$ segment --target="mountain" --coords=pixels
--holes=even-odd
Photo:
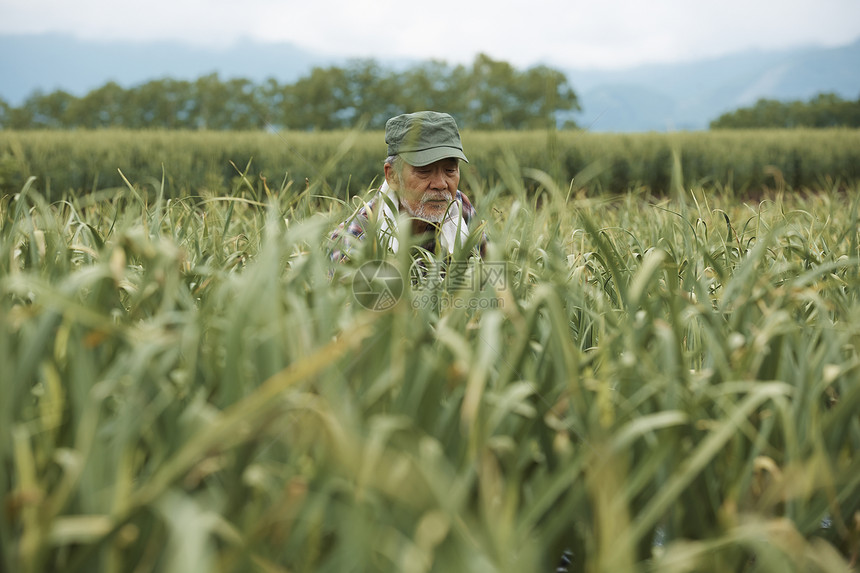
[[[314,66],[330,65],[335,60],[313,54],[289,43],[266,44],[245,40],[220,48],[203,48],[172,41],[134,42],[102,42],[82,40],[59,34],[0,35],[0,96],[11,105],[19,105],[35,90],[50,92],[60,88],[79,97],[111,80],[127,88],[155,79],[168,77],[191,80],[217,71],[222,78],[242,77],[259,83],[270,77],[283,83],[295,81]]]
[[[583,112],[574,117],[579,124],[596,131],[660,131],[680,129],[705,129],[710,121],[729,111],[754,104],[760,98],[783,100],[807,100],[822,92],[834,92],[844,98],[853,100],[860,97],[860,39],[849,45],[833,48],[810,47],[779,51],[748,51],[723,57],[687,63],[640,66],[622,70],[566,70],[569,80],[578,94]]]
[[[750,51],[687,63],[643,65],[621,70],[564,70],[579,99],[584,111],[573,115],[578,124],[594,131],[661,131],[683,129],[707,129],[708,123],[723,113],[752,104],[760,98],[787,100],[806,100],[821,92],[834,92],[846,99],[860,98],[860,39],[851,44],[834,48],[808,47],[777,51]],[[287,43],[261,43],[245,40],[218,48],[195,47],[179,42],[104,42],[80,40],[68,35],[43,34],[39,35],[0,35],[0,97],[12,105],[20,105],[35,90],[46,92],[62,89],[79,96],[112,80],[127,88],[163,77],[191,80],[216,71],[223,78],[243,77],[259,83],[270,77],[284,83],[295,81],[316,66],[344,64],[349,58],[323,57]],[[381,59],[380,64],[400,69],[414,62]]]

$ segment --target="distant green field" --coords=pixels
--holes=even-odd
[[[305,180],[320,184],[321,191],[341,197],[362,192],[378,178],[386,151],[382,132],[265,133],[243,132],[106,131],[26,132],[0,131],[0,188],[6,193],[17,192],[30,175],[38,177],[36,186],[51,198],[59,197],[69,190],[84,191],[124,186],[119,170],[133,183],[148,185],[165,177],[168,196],[192,195],[204,189],[217,193],[230,192],[240,170],[257,183],[261,174],[278,187],[285,178],[304,188]],[[560,182],[593,191],[623,192],[644,188],[656,194],[669,194],[675,180],[687,188],[705,184],[725,187],[732,193],[759,192],[763,186],[818,189],[848,184],[860,180],[860,130],[799,130],[731,131],[630,134],[600,134],[572,131],[546,132],[463,132],[464,145],[471,162],[465,172],[468,178],[496,183],[498,173],[514,160],[519,166],[544,170]]]
[[[124,133],[0,134],[5,169],[0,206],[0,470],[0,570],[21,572],[323,572],[554,572],[564,550],[572,552],[570,571],[848,571],[860,539],[860,189],[844,172],[817,171],[808,194],[790,182],[791,170],[763,172],[770,159],[794,148],[802,167],[813,161],[846,170],[859,140],[854,132],[611,136],[568,134],[463,134],[472,163],[464,177],[491,241],[483,262],[463,248],[449,262],[401,248],[396,256],[380,250],[373,229],[345,263],[330,262],[328,234],[359,205],[332,199],[368,189],[384,153],[378,134],[298,135]],[[368,306],[365,262],[379,269],[382,261],[402,282]],[[666,184],[647,192],[645,173],[667,163]],[[620,195],[610,183],[616,160],[629,166]],[[672,148],[679,144],[682,166],[672,176]],[[246,179],[230,173],[229,160],[242,170],[253,155]],[[131,183],[113,180],[119,167]]]

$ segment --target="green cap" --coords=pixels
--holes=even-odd
[[[388,145],[388,156],[399,155],[409,164],[416,167],[424,166],[439,160],[453,157],[468,162],[463,150],[458,128],[452,116],[446,113],[430,111],[422,111],[409,114],[402,114],[388,120],[386,124],[385,140]]]

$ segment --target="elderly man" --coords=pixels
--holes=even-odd
[[[349,241],[354,238],[363,239],[368,221],[375,220],[379,222],[380,236],[387,237],[388,247],[394,251],[398,250],[397,228],[398,214],[404,213],[410,217],[412,234],[428,237],[420,246],[433,253],[439,248],[443,253],[452,254],[456,246],[466,244],[470,235],[469,227],[476,214],[471,202],[458,188],[460,178],[459,161],[468,161],[464,153],[457,125],[449,114],[429,111],[394,116],[386,124],[385,139],[388,146],[388,156],[384,164],[385,181],[376,196],[350,220],[341,225],[334,238],[339,243],[332,257],[340,261],[349,255]],[[482,232],[478,247],[482,255],[486,241]]]

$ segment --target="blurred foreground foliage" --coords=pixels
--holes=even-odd
[[[618,196],[559,185],[551,176],[508,160],[488,179],[463,173],[492,242],[483,263],[459,248],[452,259],[477,280],[406,284],[399,303],[379,313],[360,307],[351,282],[361,264],[383,258],[406,278],[414,267],[409,248],[386,256],[372,230],[344,264],[330,262],[328,235],[358,205],[330,199],[317,181],[300,191],[238,177],[228,196],[206,193],[170,198],[162,182],[63,194],[49,202],[33,180],[0,200],[0,489],[0,568],[7,571],[248,571],[285,572],[404,571],[554,571],[563,550],[572,552],[571,571],[844,571],[857,560],[860,517],[860,200],[859,190],[777,191],[759,201],[740,202],[722,187],[701,186],[665,199],[642,192]],[[530,195],[522,182],[528,178],[539,185]]]

